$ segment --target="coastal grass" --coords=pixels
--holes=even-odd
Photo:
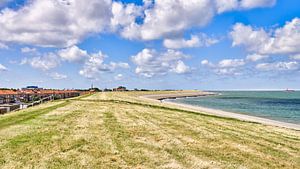
[[[148,101],[139,97],[140,95],[155,94],[163,94],[169,92],[111,92],[107,93],[99,93],[85,97],[46,103],[42,105],[6,115],[0,116],[0,168],[290,168],[300,168],[300,132],[293,130],[253,123],[240,121],[235,119],[218,117],[180,109],[176,107]]]

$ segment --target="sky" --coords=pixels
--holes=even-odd
[[[122,85],[132,89],[136,88],[151,89],[184,89],[225,90],[238,89],[242,90],[257,89],[300,89],[300,0],[164,0],[91,0],[87,1],[77,0],[0,0],[0,87],[13,88],[20,88],[30,85],[35,85],[46,88],[72,89],[77,88],[89,88],[92,83],[95,87],[104,88],[110,88]]]

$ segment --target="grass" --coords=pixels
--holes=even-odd
[[[114,93],[103,93],[62,101],[48,103],[22,111],[0,116],[0,168],[137,168],[290,168],[300,168],[300,132],[292,130],[241,121],[233,119],[217,117],[198,113],[147,101],[136,96],[152,93],[148,92],[132,92]]]

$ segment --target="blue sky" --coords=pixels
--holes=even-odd
[[[237,89],[282,89],[289,88],[300,89],[300,1],[294,0],[285,1],[281,0],[194,0],[190,1],[178,0],[132,0],[128,1],[92,0],[88,3],[77,0],[36,0],[26,1],[0,0],[0,87],[19,88],[29,85],[36,85],[47,88],[88,88],[92,83],[96,86],[102,88],[122,85],[132,88],[163,89],[204,89],[208,90]]]

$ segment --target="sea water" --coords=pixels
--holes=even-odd
[[[214,92],[220,95],[202,97],[186,98],[182,98],[171,100],[173,102],[182,103],[191,105],[204,107],[216,109],[254,116],[280,121],[292,123],[296,124],[300,124],[300,91],[291,92],[281,91],[220,91]]]

